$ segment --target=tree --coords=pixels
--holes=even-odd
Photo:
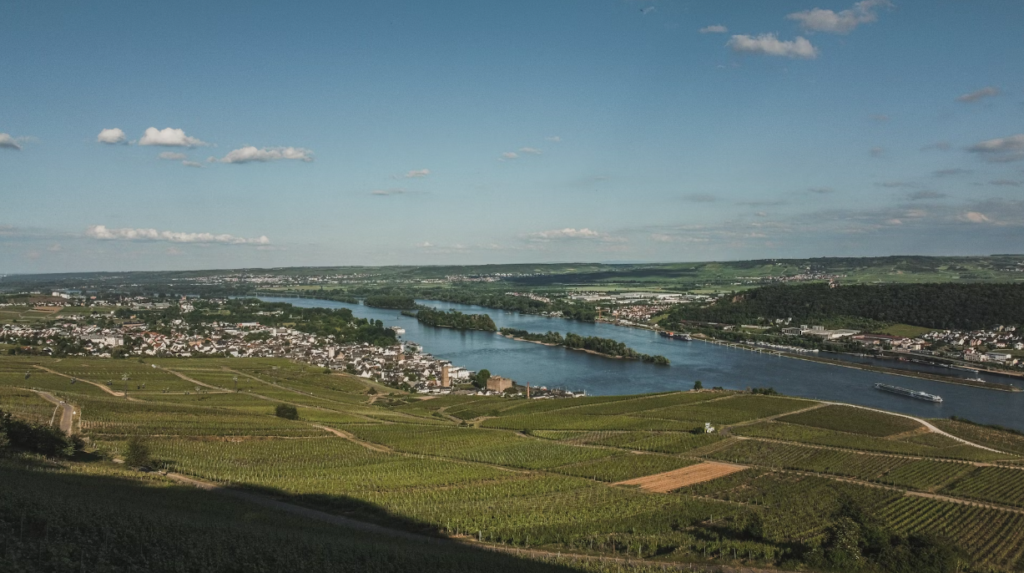
[[[479,388],[482,388],[486,386],[487,380],[491,377],[491,373],[486,369],[482,369],[476,374],[476,378],[473,385]]]
[[[702,381],[698,380],[694,382],[694,390],[699,390],[703,389]]]
[[[299,420],[299,415],[295,406],[284,404],[280,404],[276,406],[275,412],[276,416],[282,418],[290,420]]]
[[[124,460],[125,464],[130,467],[140,467],[147,466],[150,462],[150,450],[148,445],[140,435],[132,435],[129,439],[126,445]]]

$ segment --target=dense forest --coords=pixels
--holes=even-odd
[[[497,327],[488,314],[465,314],[453,309],[447,312],[430,308],[422,308],[414,313],[405,310],[403,314],[415,315],[418,321],[429,326],[452,328],[462,330],[478,330],[490,332],[497,332]]]
[[[902,323],[938,329],[955,329],[976,330],[990,328],[996,325],[1024,325],[1024,284],[979,284],[932,283],[918,284],[854,285],[831,288],[826,284],[811,284],[761,287],[709,306],[681,305],[674,307],[661,325],[671,329],[683,321],[717,322],[733,324],[754,323],[761,319],[791,318],[798,323],[837,323],[868,320],[886,323]]]
[[[596,309],[590,305],[572,303],[564,301],[554,301],[549,303],[521,296],[494,293],[478,292],[466,290],[438,290],[424,295],[425,298],[461,304],[481,306],[526,314],[540,314],[544,312],[560,312],[564,318],[584,321],[593,322],[597,315]]]
[[[363,301],[366,306],[378,308],[406,310],[412,310],[418,307],[412,296],[402,295],[392,295],[380,294],[367,296]]]
[[[669,365],[669,360],[663,356],[642,354],[630,348],[623,343],[615,340],[597,337],[585,337],[569,332],[563,337],[559,332],[533,333],[524,330],[509,328],[502,328],[500,332],[505,336],[525,340],[579,350],[585,350],[612,357],[646,362],[661,365]]]

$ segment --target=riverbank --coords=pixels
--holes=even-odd
[[[1012,393],[1024,392],[1024,390],[1008,384],[1003,384],[981,381],[976,381],[955,377],[950,377],[894,368],[889,368],[866,364],[862,364],[840,360],[783,352],[780,356],[843,367],[927,380],[944,383]]]
[[[776,356],[865,371],[874,372],[964,386],[1013,393],[1024,392],[1022,389],[1009,384],[1002,384],[993,382],[979,381],[896,368],[892,368],[836,359],[825,358],[808,354],[788,352],[740,343],[724,341],[700,335],[695,335],[692,340]]]

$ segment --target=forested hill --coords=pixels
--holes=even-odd
[[[998,325],[1024,325],[1024,284],[975,284],[935,283],[927,284],[852,285],[831,288],[826,284],[783,285],[758,288],[710,306],[680,305],[672,310],[663,325],[673,324],[685,320],[738,324],[755,322],[759,319],[791,318],[798,323],[823,322],[850,317],[893,323],[903,323],[938,329],[983,329]]]

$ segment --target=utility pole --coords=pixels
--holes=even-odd
[[[128,385],[127,383],[129,379],[129,375],[127,373],[123,374],[122,379],[124,383],[124,395],[127,400],[128,397]]]

